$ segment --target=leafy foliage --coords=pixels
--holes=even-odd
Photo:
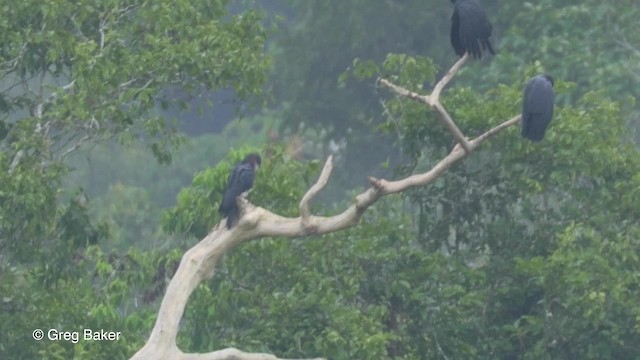
[[[523,275],[529,278],[529,282],[545,293],[544,299],[534,307],[535,316],[525,316],[510,329],[514,335],[521,338],[529,334],[539,337],[540,341],[531,347],[529,358],[548,356],[556,358],[613,359],[633,359],[638,353],[636,342],[639,335],[637,323],[639,306],[633,299],[638,297],[637,273],[627,269],[637,268],[638,227],[634,226],[615,234],[603,234],[591,227],[581,224],[570,224],[563,233],[559,234],[557,249],[545,260],[538,258],[527,260],[518,259],[517,267]]]
[[[195,174],[191,187],[182,190],[178,196],[177,206],[165,215],[164,225],[165,231],[189,234],[200,238],[207,234],[214,224],[220,221],[217,211],[231,168],[250,152],[262,153],[263,163],[257,175],[252,191],[251,201],[256,204],[264,206],[285,216],[294,214],[296,207],[290,206],[299,201],[303,194],[304,184],[309,183],[311,174],[318,168],[318,162],[313,162],[305,165],[294,161],[285,161],[288,157],[284,148],[277,146],[270,146],[261,151],[254,148],[243,148],[230,152],[229,160],[221,162],[214,168]]]
[[[0,171],[7,176],[2,186],[4,221],[8,224],[1,229],[3,247],[12,248],[21,242],[17,238],[33,238],[33,245],[40,244],[45,229],[57,221],[55,215],[56,192],[66,169],[60,161],[83,144],[117,137],[122,141],[142,140],[161,162],[171,161],[170,147],[183,141],[171,122],[159,115],[156,106],[166,107],[174,103],[186,104],[185,99],[202,91],[230,87],[243,98],[259,93],[265,81],[265,70],[270,61],[263,54],[265,34],[262,28],[260,13],[253,10],[227,17],[227,1],[183,1],[179,2],[101,1],[67,1],[23,2],[14,6],[4,6],[0,31],[5,35],[0,51],[0,82],[2,122],[6,132],[0,145],[3,151]],[[13,229],[10,224],[23,224]]]
[[[125,359],[140,346],[146,332],[153,324],[155,313],[150,307],[142,306],[158,297],[153,298],[153,277],[156,272],[156,261],[162,263],[163,258],[175,258],[175,253],[162,256],[152,253],[142,254],[134,250],[125,255],[106,254],[93,245],[85,252],[76,254],[72,261],[76,271],[57,277],[55,281],[42,288],[42,278],[50,278],[49,272],[56,271],[54,263],[27,271],[3,266],[0,281],[0,290],[3,294],[2,313],[0,325],[3,335],[0,353],[4,358],[21,359],[41,358],[46,359],[89,358],[96,359]],[[68,332],[79,332],[79,341],[50,341],[47,336],[43,341],[34,341],[30,335],[36,329],[43,329],[47,335],[50,329]],[[118,341],[83,341],[84,329],[112,331],[121,331],[121,336]]]
[[[447,173],[431,187],[416,189],[407,194],[413,208],[418,209],[415,217],[419,244],[429,251],[443,251],[452,257],[447,263],[460,259],[478,268],[470,274],[483,274],[483,289],[476,300],[486,302],[486,316],[477,319],[478,331],[486,335],[481,347],[471,341],[471,336],[457,333],[455,339],[462,339],[475,358],[626,358],[632,359],[636,349],[629,345],[637,335],[634,321],[622,325],[616,320],[603,320],[608,317],[614,318],[625,308],[621,318],[633,318],[633,307],[616,306],[633,300],[633,293],[623,292],[597,315],[602,322],[594,321],[592,310],[587,311],[582,299],[596,300],[611,295],[614,289],[600,290],[600,274],[611,274],[622,253],[634,251],[638,244],[634,235],[638,227],[637,201],[632,210],[624,197],[635,195],[625,192],[638,186],[637,175],[640,171],[640,157],[625,127],[625,118],[634,102],[618,103],[606,99],[601,93],[590,92],[574,105],[557,107],[551,128],[543,143],[534,144],[523,141],[515,131],[506,131],[473,155],[475,161],[464,162]],[[450,136],[441,124],[421,105],[407,99],[391,98],[384,103],[390,117],[382,129],[398,133],[405,152],[412,157],[414,166],[404,170],[405,174],[416,169],[428,168],[452,147]],[[445,92],[444,103],[466,134],[478,134],[517,113],[521,99],[522,82],[510,86],[502,85],[483,94],[467,88],[455,88]],[[413,78],[402,73],[412,73],[412,66],[401,67],[392,80],[415,91],[423,78]],[[613,275],[608,281],[626,289],[629,283]],[[575,86],[559,81],[555,89],[561,94]],[[583,238],[580,247],[566,246]],[[531,68],[523,79],[540,70]],[[614,252],[608,251],[610,244],[616,244]],[[627,263],[622,268],[633,269],[634,265]],[[456,329],[464,328],[463,323],[457,323]]]
[[[68,1],[45,1],[1,4],[0,80],[0,290],[2,297],[0,359],[65,358],[110,359],[127,357],[138,348],[153,320],[153,313],[148,306],[163,292],[164,282],[175,264],[175,254],[140,253],[131,255],[132,237],[142,244],[159,234],[155,216],[143,190],[115,185],[111,189],[118,209],[109,209],[102,200],[88,201],[96,193],[67,182],[72,169],[65,160],[85,146],[108,143],[143,144],[162,164],[172,161],[174,146],[184,141],[172,120],[163,116],[163,110],[174,105],[186,107],[192,97],[229,87],[242,100],[251,100],[262,91],[270,59],[264,53],[265,33],[260,12],[251,10],[228,13],[229,1],[200,1],[156,2],[108,0]],[[115,342],[96,342],[34,341],[30,335],[34,329],[47,327],[65,331],[81,331],[85,328],[121,331],[126,339]],[[96,244],[120,251],[102,253]],[[116,158],[104,160],[111,167],[117,167]],[[98,175],[111,179],[113,174],[105,171]]]
[[[172,121],[162,116],[164,108],[187,105],[191,97],[229,86],[246,99],[261,91],[270,59],[263,54],[265,35],[257,11],[227,13],[228,1],[147,2],[110,0],[24,2],[2,7],[0,59],[0,314],[0,359],[124,359],[137,350],[146,339],[159,302],[184,250],[220,220],[216,210],[230,168],[248,152],[259,151],[264,159],[250,201],[280,214],[296,217],[299,198],[319,173],[319,162],[299,162],[298,145],[316,141],[313,154],[332,152],[331,140],[340,144],[340,165],[333,172],[340,200],[326,206],[314,205],[314,213],[329,214],[342,210],[354,195],[345,184],[366,180],[384,160],[398,177],[428,169],[455,145],[449,133],[425,107],[378,90],[373,80],[380,75],[419,93],[430,87],[455,58],[448,43],[449,2],[435,1],[336,1],[291,3],[295,16],[280,28],[271,47],[276,63],[271,83],[281,107],[275,112],[234,123],[221,134],[199,137],[180,151],[168,151],[182,140]],[[516,129],[507,129],[429,187],[384,199],[367,211],[361,224],[347,231],[306,239],[263,239],[240,246],[225,256],[213,279],[195,290],[182,321],[178,342],[184,351],[206,351],[231,346],[293,358],[322,356],[334,359],[636,359],[639,351],[638,252],[640,229],[640,156],[630,137],[637,87],[624,60],[630,50],[620,42],[639,43],[633,28],[638,9],[634,2],[556,1],[502,3],[483,1],[494,26],[498,55],[489,60],[468,63],[441,99],[464,133],[472,137],[519,113],[523,82],[533,74],[549,71],[557,80],[558,106],[546,138],[540,145],[522,141]],[[123,339],[113,342],[33,341],[29,336],[35,327],[74,331],[89,328],[122,331]],[[289,147],[274,144],[258,147],[279,123],[295,135]],[[162,170],[150,165],[149,149],[163,163],[178,159]],[[114,138],[132,146],[102,145],[95,142]],[[176,206],[165,212],[177,190],[190,182],[178,195]]]
[[[379,176],[383,171],[379,165],[404,166],[408,160],[396,147],[398,140],[394,135],[371,131],[384,121],[384,108],[380,106],[374,82],[345,80],[336,85],[335,79],[352,67],[354,57],[380,63],[390,54],[406,54],[412,57],[427,56],[437,65],[439,78],[456,59],[449,40],[451,4],[442,0],[384,1],[372,5],[369,1],[335,1],[290,3],[291,19],[281,26],[275,36],[275,90],[284,104],[284,127],[301,132],[314,127],[325,129],[326,142],[346,138],[348,145],[344,150],[345,168],[362,172]],[[560,104],[571,105],[590,91],[598,90],[615,99],[621,99],[630,95],[639,98],[637,70],[637,52],[640,42],[636,31],[639,8],[634,0],[625,0],[615,3],[592,0],[572,1],[549,0],[533,2],[510,2],[483,0],[482,4],[493,24],[493,38],[498,54],[481,61],[469,62],[453,82],[486,92],[500,83],[511,84],[522,82],[522,74],[538,62],[540,70],[549,73],[557,80],[575,84],[570,91],[564,91],[558,98]],[[637,133],[639,116],[637,111],[626,115],[627,126]],[[351,188],[355,185],[347,179],[338,179],[344,188]],[[427,79],[422,84],[429,89],[434,81]],[[365,158],[359,157],[363,153],[370,154]]]

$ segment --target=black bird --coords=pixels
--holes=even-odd
[[[541,141],[544,138],[546,130],[552,119],[554,107],[554,92],[553,88],[554,82],[552,77],[544,74],[531,78],[527,83],[524,88],[521,122],[522,126],[521,133],[523,137],[535,142]]]
[[[454,5],[454,9],[451,20],[452,21],[451,32],[451,43],[457,55],[461,57],[467,52],[476,59],[481,58],[483,50],[488,50],[491,54],[495,54],[489,39],[492,32],[492,26],[487,17],[485,12],[476,0],[451,0]]]
[[[261,164],[261,157],[257,154],[253,153],[246,156],[241,162],[234,166],[228,178],[223,198],[218,211],[227,219],[227,228],[230,229],[237,222],[239,215],[239,209],[236,200],[238,196],[246,196],[251,188],[255,178],[255,174]]]

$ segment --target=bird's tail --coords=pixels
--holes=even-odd
[[[495,52],[491,44],[489,39],[484,39],[483,42],[483,48],[488,50],[492,55],[495,55]]]
[[[544,137],[546,132],[546,127],[540,120],[535,118],[535,116],[530,116],[530,118],[522,122],[522,126],[521,133],[522,137],[529,139],[533,142],[537,142],[542,141]]]
[[[239,216],[239,210],[237,205],[236,200],[232,195],[225,194],[219,208],[219,212],[227,219],[226,224],[227,222],[227,228],[230,229],[236,223]]]
[[[239,208],[235,204],[228,213],[227,215],[226,222],[227,228],[230,229],[237,223],[239,216]]]
[[[226,216],[226,215],[231,209],[235,204],[233,197],[228,194],[225,193],[218,209],[220,213]]]

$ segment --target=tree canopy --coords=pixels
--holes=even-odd
[[[264,157],[249,201],[282,216],[297,216],[299,200],[316,179],[327,154],[336,158],[328,196],[311,205],[314,213],[329,216],[342,211],[372,176],[396,179],[426,171],[451,151],[457,141],[426,106],[391,92],[380,84],[379,77],[422,95],[458,60],[449,43],[451,4],[445,1],[273,1],[256,4],[230,1],[32,0],[0,4],[0,246],[0,359],[128,359],[142,347],[153,328],[160,302],[184,252],[205,236],[220,220],[217,210],[230,167],[251,151]],[[635,0],[613,2],[544,0],[534,3],[482,1],[492,26],[496,55],[466,64],[442,94],[442,102],[465,135],[473,137],[520,113],[523,84],[535,74],[548,73],[555,79],[556,108],[543,142],[524,142],[515,126],[501,132],[429,185],[381,199],[365,213],[359,225],[340,232],[290,240],[276,237],[243,244],[225,255],[213,278],[197,286],[181,319],[177,342],[184,352],[207,352],[228,346],[285,358],[375,359],[636,359],[640,349],[639,260],[640,222],[640,159],[638,147],[638,73],[640,38],[635,29],[640,7]],[[217,90],[231,91],[238,107],[271,99],[263,111],[233,121],[221,133],[187,137],[179,130],[193,104],[210,102]],[[123,332],[119,341],[36,341],[30,336],[35,329],[81,332],[84,328]],[[219,122],[215,108],[203,117]]]

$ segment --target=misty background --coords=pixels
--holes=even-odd
[[[0,359],[127,359],[144,344],[154,323],[160,301],[184,253],[221,221],[217,209],[231,167],[250,152],[260,152],[263,160],[249,201],[280,215],[297,217],[300,198],[317,177],[328,155],[333,155],[335,166],[328,185],[312,203],[312,213],[327,216],[341,212],[369,185],[368,177],[397,179],[430,169],[456,145],[451,135],[428,108],[378,87],[379,76],[425,95],[457,60],[449,39],[452,2],[445,0],[278,0],[248,1],[30,0],[19,2],[0,1],[0,263]],[[638,0],[544,0],[529,2],[482,0],[482,4],[493,26],[492,43],[497,55],[467,62],[442,94],[442,104],[470,139],[520,113],[523,84],[532,76],[544,72],[555,78],[555,113],[544,141],[535,144],[521,138],[519,126],[503,130],[431,184],[381,199],[365,213],[360,224],[341,232],[297,239],[271,238],[243,244],[226,254],[212,279],[195,289],[181,322],[178,344],[183,351],[204,352],[231,347],[289,358],[375,359],[636,359],[640,351],[640,42]],[[71,331],[87,327],[124,332],[122,341],[72,343],[30,339],[31,330],[47,327]]]

